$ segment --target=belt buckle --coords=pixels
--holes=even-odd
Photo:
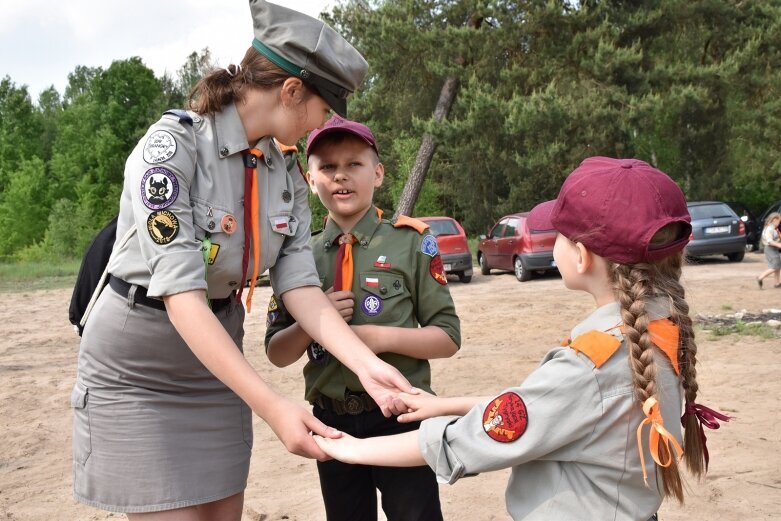
[[[364,404],[359,395],[349,394],[345,397],[344,407],[347,414],[352,415],[358,415],[364,411]]]

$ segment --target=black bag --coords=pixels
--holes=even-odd
[[[82,319],[99,284],[109,260],[116,238],[117,223],[118,217],[114,217],[97,235],[85,252],[73,291],[69,308],[69,318],[80,337],[83,331]]]

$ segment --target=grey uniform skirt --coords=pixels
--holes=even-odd
[[[781,250],[771,245],[764,246],[764,252],[767,264],[772,269],[777,269],[781,268]]]
[[[110,511],[134,513],[167,510],[215,501],[243,491],[246,486],[252,442],[251,411],[241,399],[211,374],[194,355],[171,324],[165,311],[131,303],[106,286],[88,320],[80,347],[77,380],[70,399],[74,414],[73,443],[73,474],[74,496],[80,502]],[[242,346],[244,310],[240,304],[232,303],[216,315],[238,346]]]

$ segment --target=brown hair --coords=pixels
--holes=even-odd
[[[777,212],[773,212],[769,214],[765,220],[765,226],[767,226],[771,224],[773,220],[777,218],[781,218],[781,213]]]
[[[629,265],[610,263],[610,275],[620,303],[624,332],[629,348],[629,357],[636,397],[642,405],[648,398],[656,396],[658,401],[656,382],[656,365],[654,359],[654,345],[648,328],[650,321],[645,304],[653,298],[664,297],[669,299],[671,312],[670,320],[679,328],[678,364],[686,403],[694,403],[698,392],[696,377],[696,357],[697,349],[692,321],[689,315],[689,307],[685,299],[685,292],[680,282],[684,256],[682,251],[652,263],[640,263]],[[699,433],[696,415],[687,414],[684,425],[684,456],[688,469],[696,476],[701,476],[705,471],[704,452]],[[674,496],[683,503],[683,488],[675,454],[668,454],[664,444],[660,444],[660,458],[671,462],[668,467],[660,467],[664,497]],[[676,223],[663,227],[654,237],[650,243],[660,246],[679,238],[680,225]]]
[[[200,80],[194,87],[190,93],[188,101],[188,107],[198,113],[205,115],[213,115],[221,110],[228,103],[242,100],[245,95],[247,86],[267,90],[281,85],[292,75],[284,71],[250,46],[246,52],[239,66],[232,64],[225,68],[215,68]]]

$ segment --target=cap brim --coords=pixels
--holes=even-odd
[[[346,99],[337,96],[331,93],[327,90],[323,88],[320,88],[316,85],[312,84],[313,88],[317,91],[317,93],[331,108],[335,113],[343,117],[347,118],[347,103]]]
[[[318,133],[316,135],[311,141],[307,143],[306,150],[306,156],[309,156],[312,148],[325,136],[336,133],[343,133],[352,135],[359,138],[377,152],[376,146],[362,135],[361,134],[343,126],[335,126],[313,131]]]
[[[546,231],[555,229],[551,218],[553,209],[557,201],[558,200],[551,200],[539,204],[533,208],[527,217],[527,224],[529,229],[535,231]]]

